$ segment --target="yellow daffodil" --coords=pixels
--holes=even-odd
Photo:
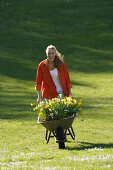
[[[45,108],[47,109],[49,106],[50,105],[46,105]]]
[[[66,99],[63,99],[64,102],[66,102]]]
[[[40,111],[39,116],[42,116],[44,114],[41,112]]]
[[[56,99],[58,98],[54,98],[54,101],[58,100]]]
[[[38,104],[38,108],[41,108],[41,106],[42,105]]]
[[[46,121],[46,118],[44,118],[43,121]]]
[[[79,108],[82,104],[83,103],[78,103]]]
[[[74,98],[73,100],[74,104],[77,104],[77,102]]]
[[[57,102],[60,102],[60,99],[57,99]]]
[[[41,102],[35,107],[33,107],[33,111],[34,111],[38,110],[39,118],[40,116],[41,120],[46,121],[50,120],[54,120],[66,117],[67,116],[65,115],[70,116],[74,113],[80,112],[85,118],[85,115],[82,110],[80,106],[82,105],[82,100],[79,100],[79,104],[74,98],[73,99],[71,95],[68,97],[62,97],[62,94],[59,94],[59,98],[54,98],[50,100]],[[33,106],[33,103],[31,103],[31,106]]]
[[[49,102],[50,107],[52,104],[52,102]]]
[[[70,94],[69,97],[70,98],[72,99],[72,96]]]
[[[54,97],[52,100],[52,103],[56,102],[55,101]]]
[[[71,101],[68,101],[68,104],[71,104]]]
[[[78,104],[79,108],[82,104],[82,101],[81,98]]]
[[[72,99],[69,97],[67,97],[67,101],[71,101]]]
[[[51,113],[50,115],[52,118],[53,114],[53,113]]]
[[[83,104],[79,102],[78,105],[79,107]]]
[[[60,99],[62,96],[62,94],[59,94]]]

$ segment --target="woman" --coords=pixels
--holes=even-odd
[[[47,47],[46,51],[47,59],[46,59],[39,64],[37,72],[36,81],[36,89],[38,93],[38,96],[37,101],[40,102],[41,100],[41,87],[42,89],[42,97],[44,97],[46,99],[51,99],[57,97],[58,97],[59,94],[62,94],[62,96],[67,96],[71,95],[73,97],[72,93],[71,92],[72,85],[71,85],[68,71],[66,65],[63,60],[63,58],[61,55],[53,45],[51,45]]]

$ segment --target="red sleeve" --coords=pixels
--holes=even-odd
[[[38,89],[40,91],[41,90],[42,82],[42,72],[41,65],[40,63],[37,70],[36,81],[36,87],[35,87],[37,91]]]
[[[66,80],[67,85],[68,89],[72,88],[72,84],[71,84],[69,75],[67,67],[65,63],[63,63],[64,67],[64,69]]]

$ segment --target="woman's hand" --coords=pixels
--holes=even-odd
[[[41,97],[39,98],[38,96],[37,101],[38,103],[41,102]]]
[[[69,91],[69,95],[73,96],[71,97],[74,98],[73,94],[72,93],[70,88]]]
[[[38,92],[38,95],[37,102],[41,102],[41,95],[40,91],[36,91]]]

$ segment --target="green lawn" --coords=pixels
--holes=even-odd
[[[93,1],[89,0],[40,0],[42,1],[32,0],[17,1],[13,0],[1,0],[0,3],[0,166],[1,170],[8,169],[17,169],[21,170],[36,169],[67,170],[108,169],[113,169],[113,21],[113,0],[97,0]],[[30,103],[36,103],[37,94],[34,88],[37,68],[38,65],[41,60],[45,59],[45,48],[51,44],[55,45],[57,48],[63,55],[68,68],[71,80],[73,86],[72,91],[76,99],[81,98],[83,102],[83,109],[86,116],[85,118],[79,115],[74,121],[73,126],[76,137],[75,142],[69,135],[65,150],[58,150],[58,144],[52,138],[48,144],[45,143],[45,128],[39,124],[37,124],[37,113],[32,110]]]

